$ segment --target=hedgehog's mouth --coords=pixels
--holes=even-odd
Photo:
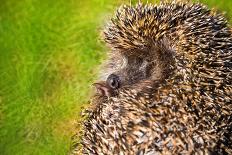
[[[109,86],[107,86],[109,85],[105,83],[107,82],[105,82],[101,81],[103,82],[94,83],[93,85],[96,89],[98,94],[102,95],[100,96],[105,96],[110,97],[115,96],[116,92],[116,91]]]

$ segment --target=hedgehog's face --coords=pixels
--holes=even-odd
[[[105,66],[102,70],[102,74],[101,81],[94,84],[101,95],[110,97],[115,95],[118,92],[124,87],[131,87],[136,86],[136,88],[142,86],[144,81],[151,83],[155,82],[158,83],[164,82],[173,73],[175,66],[175,53],[172,47],[166,39],[162,39],[162,40],[154,42],[149,43],[141,49],[135,49],[126,51],[124,50],[122,51],[118,50],[110,52],[109,58]]]
[[[126,86],[131,86],[138,83],[143,80],[149,78],[151,74],[149,70],[151,69],[152,63],[150,62],[149,64],[149,59],[143,56],[125,55],[118,53],[110,57],[108,62],[103,70],[103,74],[102,81],[94,84],[97,88],[100,93],[100,94],[105,95],[109,97],[115,95],[115,92]]]
[[[115,52],[117,51],[112,52],[105,66],[102,71],[102,77],[101,81],[94,84],[101,95],[111,97],[109,96],[113,96],[124,87],[130,87],[135,85],[139,87],[142,81],[162,81],[166,79],[170,73],[170,67],[173,62],[173,58],[172,51],[169,46],[167,46],[161,43],[148,49],[144,50],[136,50],[128,52]]]

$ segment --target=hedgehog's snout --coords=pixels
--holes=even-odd
[[[103,81],[96,83],[93,84],[97,90],[98,94],[101,94],[99,95],[104,96],[111,97],[116,95],[116,91],[119,87],[120,89],[120,80],[119,76],[118,76],[114,74],[110,74],[107,79],[106,81]]]

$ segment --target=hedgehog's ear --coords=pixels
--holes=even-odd
[[[154,42],[150,43],[150,47],[151,47],[153,51],[154,49],[157,54],[161,54],[164,58],[165,60],[165,57],[168,58],[171,56],[173,57],[174,53],[174,48],[173,46],[168,39],[164,38],[163,39],[156,41],[152,41]]]
[[[154,67],[152,72],[154,72],[150,74],[154,75],[153,79],[156,79],[157,77],[161,79],[166,79],[172,74],[175,69],[175,58],[176,52],[172,44],[166,39],[162,39],[153,43],[150,50],[150,55],[152,58],[153,63],[154,61],[155,66],[159,66],[158,67]]]

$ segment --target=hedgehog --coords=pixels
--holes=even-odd
[[[82,154],[108,154],[127,155],[134,154],[138,155],[167,154],[232,154],[232,41],[232,32],[225,18],[220,14],[199,3],[171,2],[165,2],[158,4],[145,4],[139,3],[133,6],[129,5],[123,5],[117,10],[116,14],[106,26],[103,32],[104,39],[109,50],[106,61],[103,65],[99,80],[93,84],[98,90],[91,99],[91,107],[88,111],[87,118],[83,125]]]

